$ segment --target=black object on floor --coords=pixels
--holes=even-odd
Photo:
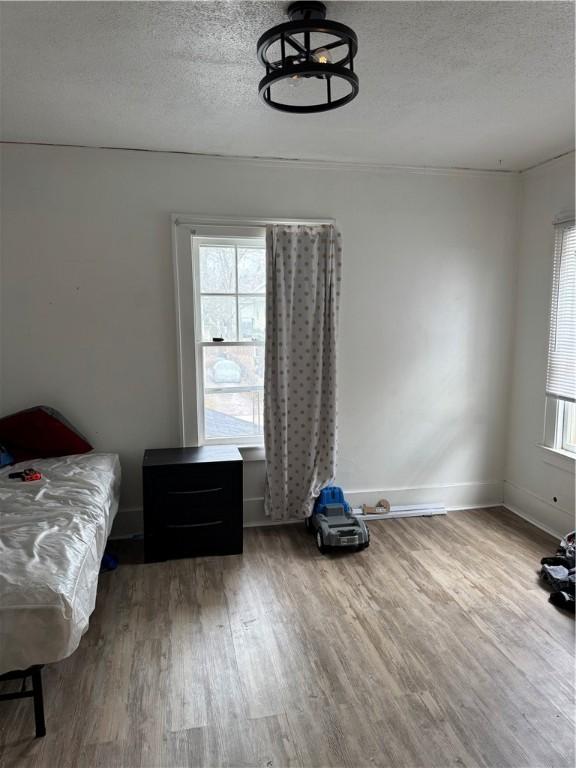
[[[540,561],[542,565],[562,566],[569,569],[574,567],[574,558],[569,558],[563,555],[556,555],[552,556],[544,557]]]
[[[549,602],[558,607],[575,613],[575,596],[566,592],[562,591],[556,591],[552,592],[549,598]]]
[[[574,569],[570,570],[560,565],[544,565],[541,570],[541,577],[551,586],[554,591],[561,591],[574,592],[575,576]]]
[[[101,561],[100,572],[106,572],[115,570],[119,564],[119,560],[118,556],[114,553],[107,551],[105,551]]]
[[[540,575],[543,581],[551,588],[552,592],[548,601],[557,607],[574,612],[576,572],[575,566],[576,554],[576,532],[571,532],[562,539],[555,555],[542,558]]]

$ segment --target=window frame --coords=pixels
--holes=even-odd
[[[563,403],[562,432],[561,450],[567,452],[576,456],[576,444],[569,441],[567,436],[570,434],[573,422],[576,420],[576,404],[564,401]]]
[[[206,237],[231,238],[235,240],[258,237],[265,238],[267,225],[326,225],[335,223],[333,218],[308,219],[304,218],[240,218],[176,213],[171,215],[172,235],[172,245],[177,347],[179,436],[181,446],[222,445],[228,444],[255,449],[253,458],[262,459],[263,435],[249,436],[238,438],[206,438],[203,429],[203,377],[198,352],[197,333],[201,333],[199,302],[200,287],[198,269],[192,250],[192,240],[193,236]],[[236,345],[255,346],[255,341],[243,342],[229,342]],[[220,342],[203,342],[219,346]]]
[[[576,447],[566,441],[569,419],[576,418],[576,404],[546,396],[545,413],[544,437],[539,446],[546,451],[549,459],[558,467],[573,472],[576,459]],[[552,461],[552,456],[556,460]]]
[[[571,420],[576,419],[576,404],[550,395],[545,395],[545,413],[543,442],[539,445],[544,448],[557,454],[564,459],[576,460],[576,445],[569,443],[567,437]],[[574,213],[567,213],[559,216],[554,221],[552,272],[554,272],[557,249],[557,227],[567,228],[574,225]],[[551,317],[553,296],[551,286],[550,290],[551,302],[549,309],[549,317]],[[552,285],[552,273],[550,281]],[[548,367],[548,358],[546,363]]]

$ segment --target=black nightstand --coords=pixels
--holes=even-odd
[[[143,468],[145,556],[146,562],[185,557],[236,554],[241,553],[243,548],[243,509],[242,456],[237,448],[225,446],[145,450]]]

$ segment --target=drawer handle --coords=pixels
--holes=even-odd
[[[221,520],[210,522],[197,523],[185,524],[169,524],[164,527],[172,529],[189,528],[206,527],[218,525],[222,524],[224,522]]]
[[[213,488],[197,490],[173,491],[168,491],[168,495],[194,495],[199,494],[212,493],[217,492],[223,489],[219,487],[217,488]]]

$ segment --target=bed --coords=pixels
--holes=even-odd
[[[21,463],[0,470],[0,674],[6,678],[16,670],[29,670],[64,659],[74,652],[87,628],[95,603],[100,563],[118,506],[120,479],[120,464],[117,454],[90,453]],[[26,483],[7,476],[32,465],[42,473],[42,480]]]

